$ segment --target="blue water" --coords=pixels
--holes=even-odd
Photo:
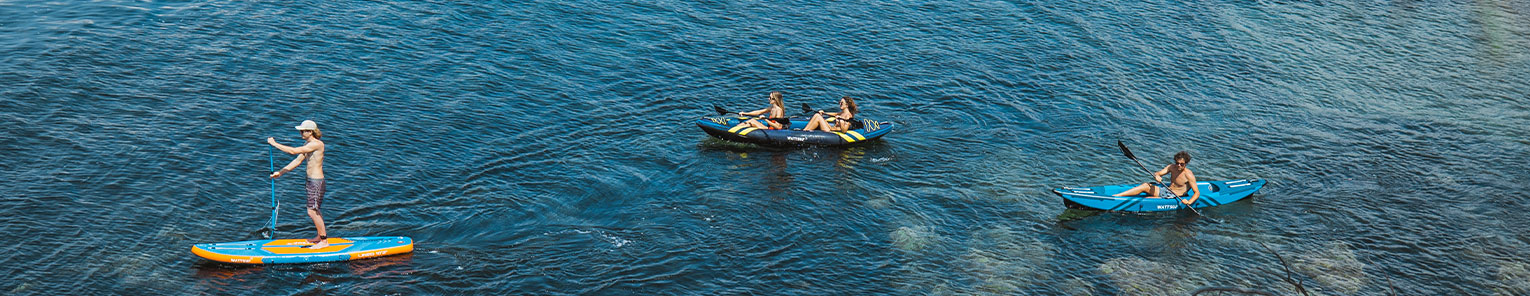
[[[1392,2],[1152,1],[670,2],[571,1],[499,3],[340,1],[21,1],[0,1],[0,172],[1,294],[324,294],[357,295],[472,294],[870,294],[1184,295],[1201,287],[1234,287],[1290,294],[1281,258],[1308,290],[1325,295],[1530,295],[1530,203],[1525,198],[1530,138],[1530,3],[1523,1]],[[319,122],[327,142],[325,215],[332,236],[410,235],[418,242],[412,255],[342,263],[245,267],[208,262],[189,254],[190,244],[251,239],[270,216],[266,136],[298,145],[294,125],[307,118]],[[769,91],[782,91],[788,104],[831,109],[839,95],[857,97],[866,118],[896,121],[899,129],[879,141],[849,148],[765,149],[711,140],[692,123],[716,104],[737,110],[763,107]],[[1141,182],[1146,179],[1114,146],[1124,140],[1151,166],[1165,165],[1176,150],[1193,153],[1191,168],[1201,179],[1265,178],[1271,184],[1247,201],[1202,210],[1220,224],[1185,213],[1147,215],[1066,210],[1051,188]],[[312,237],[314,229],[302,212],[302,178],[278,178],[279,237]]]

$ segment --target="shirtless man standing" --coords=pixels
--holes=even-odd
[[[306,142],[302,147],[291,147],[280,144],[273,138],[268,137],[267,142],[276,148],[288,154],[296,154],[297,156],[292,162],[270,175],[270,178],[276,178],[295,168],[306,159],[308,163],[306,167],[307,181],[305,185],[307,197],[307,213],[317,228],[317,236],[307,241],[314,244],[309,248],[317,249],[327,247],[328,245],[324,222],[319,210],[325,190],[323,170],[324,144],[320,139],[322,135],[315,122],[310,120],[305,120],[296,128]]]
[[[1170,190],[1174,195],[1184,197],[1187,191],[1194,190],[1194,195],[1187,199],[1181,199],[1181,202],[1187,205],[1191,205],[1199,198],[1200,194],[1198,187],[1193,185],[1196,183],[1196,177],[1187,167],[1191,157],[1188,152],[1180,151],[1173,156],[1175,163],[1167,166],[1163,169],[1153,174],[1156,181],[1163,182],[1162,176],[1166,174],[1171,175],[1171,181],[1168,185]],[[1145,183],[1113,196],[1130,196],[1140,194],[1146,191],[1150,196],[1157,197],[1163,197],[1159,193],[1160,188],[1153,183]]]

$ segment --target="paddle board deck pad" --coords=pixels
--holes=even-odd
[[[1118,197],[1112,195],[1126,191],[1141,184],[1126,184],[1089,187],[1066,187],[1054,189],[1053,192],[1063,198],[1065,205],[1072,208],[1086,208],[1110,211],[1143,212],[1174,211],[1180,209],[1183,205],[1178,199],[1151,197],[1145,194]],[[1192,206],[1198,208],[1214,206],[1235,202],[1251,195],[1265,185],[1266,181],[1262,179],[1242,179],[1238,180],[1197,182],[1201,195]],[[1194,195],[1191,190],[1187,195]]]
[[[760,129],[738,125],[752,118],[733,116],[719,116],[700,119],[696,121],[697,126],[711,136],[729,141],[776,147],[827,146],[837,146],[868,142],[879,138],[891,132],[896,125],[890,121],[879,121],[867,119],[852,119],[861,121],[861,128],[842,132],[802,131],[811,119],[807,118],[790,118],[791,128],[779,130]]]
[[[194,244],[191,249],[192,253],[208,260],[240,264],[262,264],[307,263],[345,261],[402,254],[412,252],[413,248],[412,238],[407,237],[352,237],[348,238],[327,238],[329,246],[317,249],[307,248],[312,245],[304,239],[258,240],[235,242]]]

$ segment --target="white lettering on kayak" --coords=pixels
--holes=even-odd
[[[788,139],[787,140],[793,141],[797,141],[801,142],[806,140],[806,137],[790,136],[786,138]]]

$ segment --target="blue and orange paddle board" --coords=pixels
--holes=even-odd
[[[353,237],[349,238],[327,238],[329,246],[317,249],[307,248],[313,244],[303,239],[258,240],[235,242],[194,244],[190,250],[196,255],[209,260],[237,264],[263,264],[308,263],[344,261],[409,253],[414,249],[412,239],[408,237]]]

